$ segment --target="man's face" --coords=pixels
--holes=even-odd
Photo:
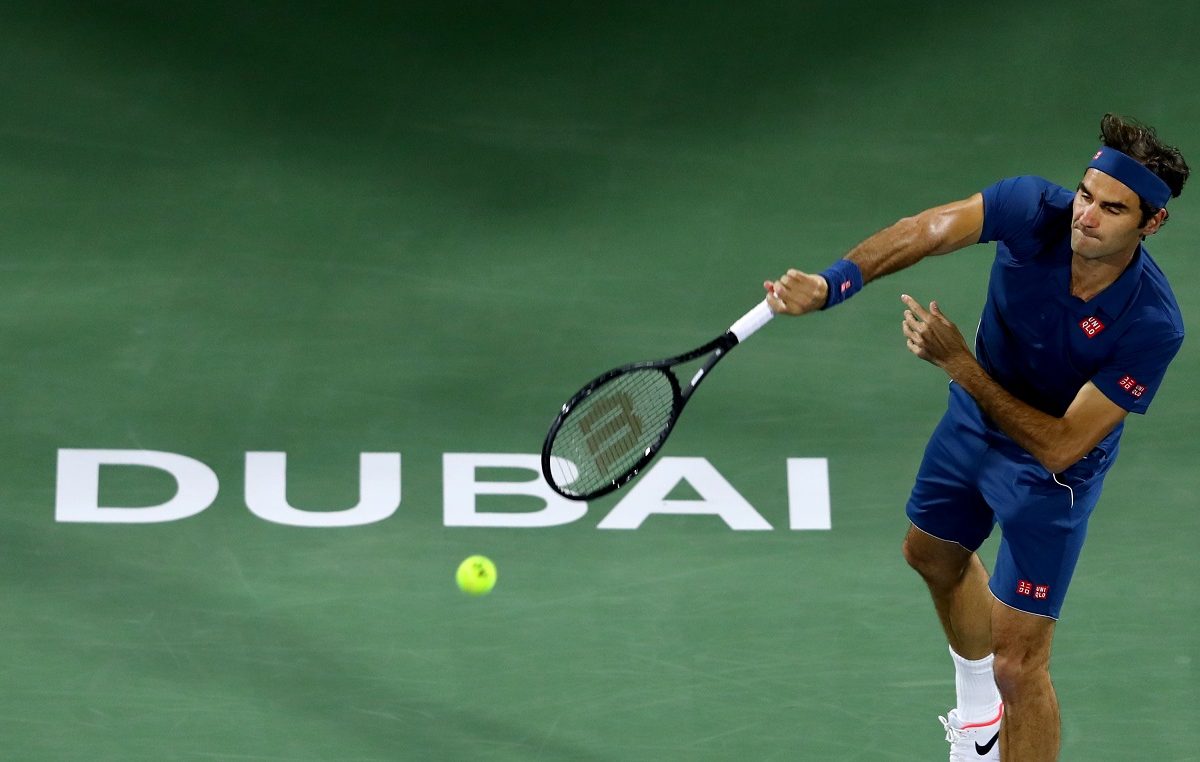
[[[1073,204],[1071,239],[1072,249],[1076,254],[1090,260],[1129,253],[1135,248],[1143,235],[1154,233],[1159,225],[1152,218],[1144,228],[1137,226],[1141,219],[1139,198],[1130,188],[1112,177],[1093,168],[1088,168],[1077,189]]]

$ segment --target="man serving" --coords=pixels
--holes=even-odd
[[[1048,671],[1053,633],[1106,474],[1114,462],[1127,413],[1145,413],[1183,339],[1183,323],[1171,286],[1143,244],[1166,223],[1168,199],[1179,196],[1190,172],[1179,150],[1160,141],[1154,129],[1108,113],[1101,121],[1101,143],[1074,191],[1033,176],[1002,180],[967,199],[922,211],[871,236],[820,275],[795,270],[764,284],[772,310],[795,316],[836,306],[877,278],[974,243],[997,242],[987,296],[972,353],[959,330],[939,308],[904,294],[903,333],[910,352],[944,370],[951,379],[948,409],[930,439],[906,509],[912,524],[904,540],[904,558],[926,581],[955,663],[957,704],[942,720],[953,760],[1001,760],[1031,762],[1057,759],[1060,742],[1059,709]],[[976,552],[998,523],[1002,540],[990,578]]]

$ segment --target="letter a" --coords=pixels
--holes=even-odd
[[[598,525],[599,529],[637,529],[650,514],[718,515],[734,530],[771,530],[771,526],[721,475],[704,457],[663,457],[631,487],[626,495]],[[669,500],[665,498],[683,478],[687,481],[703,499],[697,500]]]

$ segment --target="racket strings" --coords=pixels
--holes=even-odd
[[[574,407],[562,423],[551,445],[552,469],[555,483],[569,493],[585,495],[604,487],[623,476],[657,443],[672,422],[675,400],[673,387],[665,371],[658,369],[641,369],[622,374],[601,385]]]

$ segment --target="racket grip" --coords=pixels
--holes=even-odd
[[[740,343],[769,322],[775,315],[765,299],[757,305],[734,323],[728,331],[733,333]]]

